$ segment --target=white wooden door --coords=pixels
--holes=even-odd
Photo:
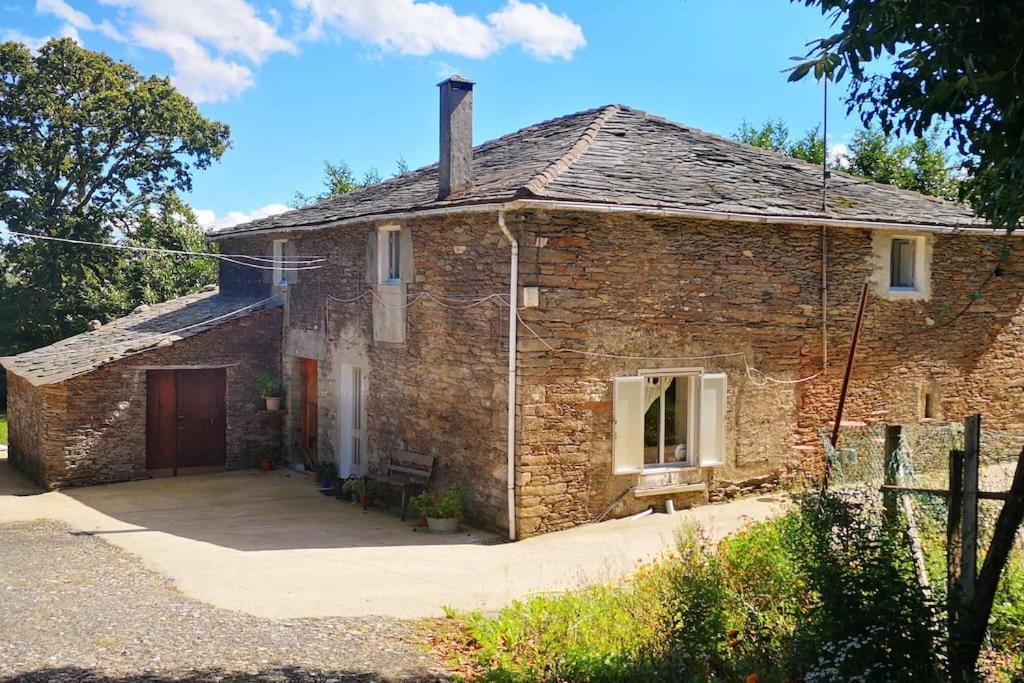
[[[363,474],[366,444],[365,435],[365,370],[359,366],[346,364],[341,366],[340,389],[340,414],[339,456],[338,469],[341,477],[358,476]]]

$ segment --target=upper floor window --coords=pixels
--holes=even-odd
[[[916,254],[917,240],[910,238],[892,238],[890,253],[890,289],[917,289],[918,279]]]
[[[401,232],[399,226],[382,226],[378,232],[378,246],[379,282],[383,284],[395,284],[401,282]]]
[[[287,284],[287,276],[284,270],[284,262],[287,240],[274,240],[272,247],[273,269],[272,281],[274,286],[282,286]]]
[[[875,282],[877,295],[883,300],[927,300],[931,294],[931,266],[933,245],[931,236],[926,234],[896,233],[877,229],[872,236],[872,261],[876,268],[871,278]]]

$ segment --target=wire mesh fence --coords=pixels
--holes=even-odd
[[[834,449],[831,445],[828,434],[823,432],[821,438],[830,463],[832,488],[857,497],[883,510],[881,485],[888,483],[909,487],[944,490],[949,488],[950,451],[964,449],[964,425],[960,423],[930,423],[902,426],[892,459],[887,458],[886,425],[845,426]],[[946,523],[948,512],[948,498],[926,494],[903,494],[909,497],[914,521],[922,539],[930,582],[941,600],[945,586]],[[1019,455],[1024,444],[1024,431],[990,429],[982,426],[979,464],[979,490],[1002,493],[1010,488]],[[1003,502],[996,500],[980,500],[978,519],[979,556],[983,558]],[[1016,536],[1015,552],[1024,554],[1024,530]],[[887,482],[887,463],[894,468]]]
[[[822,442],[831,466],[833,485],[838,489],[881,500],[880,488],[886,481],[886,462],[895,462],[896,469],[889,481],[902,486],[947,490],[949,486],[949,454],[951,450],[962,450],[964,446],[964,427],[962,423],[930,423],[902,426],[894,460],[888,460],[886,450],[886,427],[882,425],[868,425],[843,428],[837,446],[833,449],[826,433],[822,432]],[[991,429],[982,427],[979,472],[979,488],[984,491],[1007,491],[1012,481],[1018,457],[1024,444],[1024,431]],[[1001,502],[982,500],[980,504],[979,523],[990,529],[1000,508]],[[934,514],[945,515],[945,501],[942,497],[914,495],[917,505],[925,507]]]

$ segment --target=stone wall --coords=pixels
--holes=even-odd
[[[469,519],[490,529],[507,527],[505,435],[506,431],[507,307],[494,300],[466,308],[465,301],[491,294],[508,294],[509,246],[497,228],[494,214],[401,222],[411,233],[412,256],[403,272],[402,293],[385,301],[372,279],[368,243],[376,234],[378,223],[273,235],[289,239],[296,256],[325,256],[323,269],[303,272],[288,288],[283,368],[289,393],[286,439],[291,459],[299,461],[299,357],[318,359],[318,456],[321,461],[339,462],[342,399],[341,372],[344,364],[361,367],[366,385],[366,460],[361,471],[378,471],[391,454],[402,449],[436,456],[432,487],[459,484],[467,494]],[[404,314],[405,342],[374,341],[374,314],[379,318]],[[222,249],[233,252],[264,253],[269,237],[261,244],[250,240],[223,240]],[[447,307],[422,296],[427,293],[439,298]]]
[[[833,419],[861,287],[877,267],[870,231],[830,229],[827,237],[828,365],[822,370],[822,229],[577,213],[527,212],[509,218],[525,245],[520,281],[540,288],[540,307],[521,311],[523,319],[545,342],[520,326],[519,470],[516,484],[522,534],[545,532],[641,509],[668,497],[619,496],[631,487],[705,481],[711,498],[732,492],[769,490],[774,484],[821,472],[820,433]],[[919,421],[922,385],[937,391],[940,418],[956,420],[971,412],[983,413],[989,426],[1016,431],[1024,444],[1024,383],[1015,380],[1024,368],[1024,281],[996,277],[972,306],[955,321],[943,324],[971,300],[979,279],[995,265],[990,237],[935,236],[930,300],[889,302],[870,295],[845,418],[852,423],[914,423]],[[648,369],[694,367],[728,374],[727,463],[721,468],[640,475],[612,475],[612,379]],[[678,360],[631,360],[550,352],[546,345],[623,356],[674,357]],[[823,373],[808,383],[780,384],[765,379],[793,380]]]
[[[169,367],[226,367],[226,414],[227,468],[253,467],[263,447],[280,445],[280,416],[265,411],[255,386],[255,377],[262,372],[279,373],[280,365],[281,310],[273,309],[256,313],[158,349],[132,356],[56,385],[33,387],[13,373],[9,397],[11,403],[12,461],[43,485],[53,488],[146,478],[146,368]]]
[[[539,307],[523,309],[519,328],[516,491],[519,531],[526,536],[629,513],[671,498],[679,505],[690,505],[742,491],[762,491],[821,472],[820,434],[833,418],[861,286],[879,268],[870,231],[829,229],[826,240],[828,363],[822,338],[822,229],[573,212],[514,211],[506,219],[521,244],[520,282],[540,289]],[[492,213],[401,222],[411,231],[415,266],[398,301],[407,305],[404,343],[373,341],[373,321],[384,309],[368,266],[368,240],[377,223],[279,234],[292,240],[296,255],[327,257],[323,270],[307,272],[289,288],[284,352],[292,415],[297,414],[297,357],[319,359],[319,459],[337,460],[339,452],[339,370],[344,363],[361,366],[367,374],[368,468],[373,469],[398,448],[433,454],[439,463],[435,485],[458,482],[469,492],[471,519],[487,526],[505,528],[505,382],[507,307],[493,301],[469,308],[446,308],[421,298],[424,293],[466,298],[507,293],[509,251]],[[989,238],[960,235],[933,237],[930,299],[888,302],[871,293],[846,416],[851,423],[913,423],[919,421],[922,385],[934,390],[942,420],[956,420],[970,412],[982,412],[991,427],[1024,433],[1024,384],[1015,381],[1024,365],[1021,338],[1023,281],[997,276],[964,314],[946,323],[965,304],[994,259]],[[612,475],[612,379],[647,369],[685,367],[728,375],[726,465],[710,469],[690,468],[626,476]],[[269,238],[224,240],[222,249],[265,255]],[[684,492],[637,498],[631,488],[695,485]],[[551,351],[547,346],[638,358],[633,360]],[[291,424],[289,441],[296,443],[297,425]],[[812,382],[790,382],[820,373]]]
[[[24,472],[35,481],[44,483],[54,479],[63,468],[64,417],[67,399],[66,387],[62,385],[34,386],[23,378],[13,373],[7,373],[8,409],[9,431],[8,435],[10,463]]]

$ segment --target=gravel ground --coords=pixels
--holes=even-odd
[[[398,620],[377,617],[286,620],[259,619],[239,612],[217,609],[179,594],[168,580],[142,566],[136,558],[92,536],[75,534],[61,524],[41,522],[0,525],[0,681],[448,681],[442,666],[433,661],[410,628]]]

